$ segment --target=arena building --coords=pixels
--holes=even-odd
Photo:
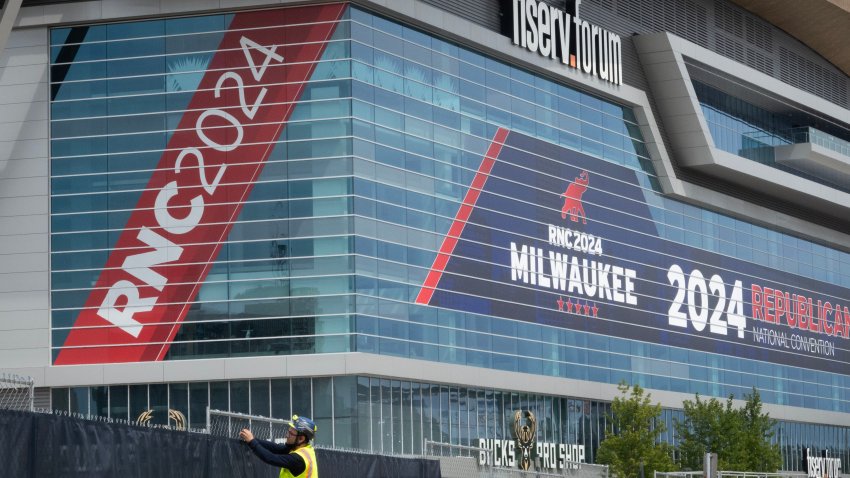
[[[425,441],[488,447],[491,461],[517,467],[522,443],[534,442],[535,466],[556,471],[575,461],[593,462],[619,382],[642,385],[662,404],[669,429],[693,395],[741,398],[756,387],[776,425],[785,470],[806,470],[806,454],[850,460],[850,48],[850,8],[846,1],[680,0],[359,0],[338,3],[255,0],[6,0],[0,21],[0,368],[35,378],[40,407],[132,420],[149,410],[153,423],[168,423],[169,409],[183,413],[192,427],[204,427],[206,407],[265,416],[310,415],[319,426],[318,444],[396,454],[422,454]],[[517,442],[517,423],[533,426],[533,436]]]

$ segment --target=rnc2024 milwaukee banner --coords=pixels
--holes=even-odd
[[[162,360],[220,249],[295,106],[345,8],[341,3],[317,6],[241,13],[235,14],[192,99],[103,269],[94,287],[54,363],[73,364]]]
[[[849,374],[850,295],[846,289],[660,238],[635,171],[504,129],[499,128],[416,300],[421,304],[533,322],[618,337]]]

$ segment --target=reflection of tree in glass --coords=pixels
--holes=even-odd
[[[405,62],[404,74],[406,78],[405,85],[405,94],[415,99],[428,102],[432,101],[432,89],[428,85],[431,83],[430,78],[430,71],[426,71],[424,67],[411,62]]]
[[[375,66],[380,69],[393,73],[398,74],[402,74],[402,63],[400,59],[391,55],[375,52]]]
[[[196,90],[212,57],[203,56],[186,56],[169,61],[167,68],[168,72],[166,84],[167,91],[171,92],[182,91],[192,91]]]
[[[386,54],[375,51],[375,86],[383,88],[394,92],[401,93],[403,81],[401,77],[402,69],[402,64],[401,59]]]

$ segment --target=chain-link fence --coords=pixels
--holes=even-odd
[[[809,477],[806,473],[798,472],[760,473],[752,472],[728,471],[717,471],[716,476],[712,477],[708,477],[704,471],[689,471],[685,472],[655,472],[655,478],[745,478],[805,478]]]
[[[291,421],[287,420],[230,412],[207,408],[206,432],[212,435],[233,438],[237,438],[241,430],[247,428],[251,430],[255,437],[264,440],[285,439]]]
[[[25,377],[13,374],[6,374],[0,374],[0,409],[34,411],[34,380],[29,377]]]
[[[35,408],[35,392],[34,381],[31,377],[27,377],[11,374],[0,373],[0,410],[11,410],[28,411],[43,414],[49,414],[97,422],[138,426],[146,428],[166,429],[199,433],[207,433],[202,429],[187,429],[185,416],[177,410],[168,410],[168,424],[152,424],[150,420],[152,409],[144,413],[136,420],[130,420],[118,418],[112,418],[99,415],[70,412],[66,410],[54,410],[43,408]]]
[[[703,478],[705,475],[703,471],[694,471],[672,472],[660,472],[656,471],[654,474],[654,478]]]
[[[763,473],[731,471],[717,471],[717,478],[807,478],[808,474],[800,472]]]
[[[564,462],[564,468],[560,470],[541,470],[539,460],[531,466],[534,470],[525,471],[520,469],[495,465],[489,458],[492,453],[489,449],[471,446],[456,445],[430,441],[426,439],[424,443],[424,455],[429,458],[433,457],[439,460],[443,478],[477,478],[481,477],[526,478],[570,477],[575,478],[609,478],[609,470],[607,466],[568,461]]]

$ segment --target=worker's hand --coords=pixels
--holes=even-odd
[[[244,429],[242,430],[241,430],[239,435],[241,439],[248,443],[250,443],[253,439],[254,441],[254,436],[252,432],[248,429]]]

